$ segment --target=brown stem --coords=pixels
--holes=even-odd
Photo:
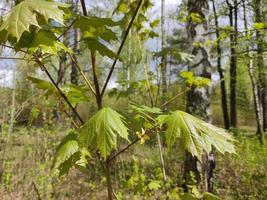
[[[133,142],[129,144],[122,149],[120,151],[113,155],[108,158],[107,161],[110,162],[120,155],[121,154],[128,150],[128,149],[134,145],[139,141],[141,140],[141,138],[150,133],[154,130],[152,129],[148,129],[150,130],[146,130],[144,134],[142,134],[142,137],[140,137],[136,138]]]
[[[39,65],[45,72],[51,81],[52,83],[60,94],[63,99],[64,99],[71,109],[72,111],[77,117],[81,123],[82,124],[84,124],[84,121],[83,120],[76,110],[72,105],[66,96],[59,87],[56,83],[55,81],[50,74],[46,68],[41,62],[37,61],[37,62]]]
[[[97,69],[96,60],[96,56],[94,52],[91,52],[92,65],[93,73],[94,82],[96,95],[96,99],[99,111],[102,107],[102,99],[101,97],[99,84],[98,79]]]
[[[36,192],[37,198],[38,200],[42,200],[41,199],[40,193],[35,183],[33,181],[32,183],[33,187],[35,192]]]

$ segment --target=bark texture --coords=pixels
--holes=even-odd
[[[217,68],[220,78],[221,97],[221,105],[223,113],[224,125],[225,129],[227,129],[227,131],[230,127],[230,122],[228,110],[227,97],[227,92],[225,84],[224,70],[223,70],[221,62],[222,53],[220,36],[219,25],[218,16],[216,8],[215,0],[212,0],[212,4],[213,8],[214,17],[216,32],[216,38],[217,42],[216,46],[217,54]]]
[[[188,11],[189,19],[187,27],[188,34],[189,48],[189,52],[195,56],[193,60],[189,64],[189,71],[193,72],[195,76],[198,76],[211,79],[211,65],[209,59],[209,55],[210,47],[207,42],[210,40],[208,32],[209,32],[209,24],[208,20],[209,10],[209,2],[206,0],[188,0]],[[184,176],[186,184],[187,185],[192,183],[192,173],[199,188],[203,191],[213,190],[213,165],[211,165],[210,158],[213,158],[213,155],[204,155],[202,164],[194,157],[192,157],[187,151],[184,166]],[[211,100],[211,85],[204,87],[195,87],[188,92],[187,99],[187,111],[192,114],[195,115],[208,122],[211,123],[212,119]]]

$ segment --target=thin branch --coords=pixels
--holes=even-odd
[[[42,69],[43,69],[51,81],[52,83],[60,94],[63,99],[64,99],[71,109],[74,114],[76,115],[79,120],[80,120],[81,124],[84,124],[84,121],[83,120],[76,110],[72,105],[66,96],[59,87],[56,83],[55,81],[46,68],[44,64],[43,64],[37,59],[36,61],[41,68]]]
[[[186,90],[179,93],[164,103],[160,106],[161,108],[167,105],[176,99],[180,96],[189,91],[190,89],[191,88],[187,88]]]
[[[88,15],[86,7],[85,0],[81,0],[81,4],[84,16],[87,16]]]
[[[14,57],[0,57],[0,60],[19,60],[30,61],[34,61],[34,60],[22,58]]]
[[[100,88],[98,80],[97,69],[96,60],[96,56],[94,52],[91,52],[92,67],[93,73],[94,82],[96,95],[96,99],[98,107],[98,109],[101,109],[102,105],[102,101],[101,97]]]
[[[91,91],[94,95],[95,97],[96,95],[96,93],[89,79],[88,80],[85,74],[81,69],[81,68],[78,64],[77,62],[69,52],[68,54],[70,57],[72,61],[75,65],[77,69],[78,69],[87,85]]]
[[[34,180],[32,183],[35,193],[36,191],[37,199],[40,200],[41,200],[41,197],[38,189],[35,183],[34,184]]]
[[[143,0],[140,0],[138,4],[134,14],[126,30],[124,37],[120,46],[117,53],[117,56],[114,61],[111,68],[107,78],[105,82],[104,86],[101,93],[101,98],[102,98],[104,94],[108,84],[110,80],[114,70],[117,62],[118,60],[118,58],[122,50],[127,38],[134,21],[135,21],[136,15],[137,17],[138,12],[141,7]]]
[[[119,151],[115,154],[109,157],[109,160],[108,158],[107,162],[111,162],[113,160],[121,154],[128,150],[128,149],[134,145],[139,141],[145,136],[152,132],[154,130],[152,129],[148,129],[150,130],[146,130],[144,134],[142,134],[142,137],[139,137],[137,138],[131,143]]]
[[[72,122],[77,129],[81,127],[75,122],[75,120],[73,118],[67,111],[63,110],[63,111],[66,115]]]
[[[57,37],[56,41],[59,41],[71,28],[78,19],[80,17],[76,17],[73,21],[66,29],[61,35]]]
[[[14,47],[4,44],[0,44],[1,46],[12,49],[16,51],[19,51],[29,55],[32,55],[27,52],[27,51],[20,49],[18,49]]]

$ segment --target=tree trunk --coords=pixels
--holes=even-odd
[[[233,29],[233,30],[230,34],[230,126],[236,128],[237,126],[237,90],[236,92],[237,84],[237,56],[236,52],[237,38],[237,29],[238,21],[237,14],[238,10],[237,5],[237,0],[234,0],[234,5],[233,5],[227,0],[228,10],[229,8],[229,14],[228,14],[230,25]]]
[[[263,144],[264,142],[263,133],[264,135],[263,122],[263,118],[261,105],[260,100],[259,90],[256,77],[255,76],[254,67],[253,56],[250,50],[249,46],[248,45],[247,50],[249,57],[248,70],[252,86],[254,103],[255,109],[256,118],[257,124],[257,132],[259,135],[260,142]],[[245,30],[247,30],[248,30],[248,25],[247,21],[246,8],[245,2],[243,2],[243,14],[244,26]],[[247,36],[248,36],[248,32],[246,31],[245,34]]]
[[[220,35],[218,17],[217,12],[215,4],[215,0],[212,0],[212,1],[214,16],[216,32],[217,45],[216,43],[217,57],[217,68],[220,78],[221,97],[221,104],[223,113],[224,125],[225,129],[227,129],[227,131],[230,127],[230,123],[228,111],[227,98],[227,94],[225,85],[225,81],[224,74],[221,63],[222,52],[221,47]]]
[[[211,65],[209,59],[209,53],[210,49],[206,42],[209,40],[208,34],[209,30],[209,23],[207,18],[209,11],[209,2],[206,0],[188,0],[188,11],[189,19],[187,27],[188,34],[189,48],[189,52],[195,56],[193,60],[189,64],[189,70],[194,73],[194,75],[202,77],[211,79]],[[197,116],[210,123],[212,121],[211,98],[211,84],[201,88],[197,87],[193,87],[187,94],[187,111],[192,114]],[[210,185],[210,191],[212,191],[212,187],[213,183],[207,183],[213,179],[207,177],[214,171],[210,166],[209,158],[213,157],[212,155],[208,156],[207,154],[203,156],[203,160],[202,164],[201,164],[187,152],[186,155],[184,170],[184,175],[186,184],[190,184],[191,180],[190,179],[190,171],[193,172],[197,182],[197,184],[202,191],[208,191],[208,185]],[[192,19],[192,14],[196,15],[197,14],[201,22]],[[210,169],[211,173],[207,171]]]
[[[264,51],[264,31],[262,30],[256,30],[256,34],[257,54],[257,65],[259,73],[259,88],[260,102],[262,107],[263,119],[263,123],[264,129],[267,129],[267,66],[264,65],[263,53]],[[263,4],[262,0],[254,0],[254,9],[255,19],[255,23],[264,23],[264,19],[262,11],[262,8]]]

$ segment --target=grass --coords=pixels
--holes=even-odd
[[[94,161],[90,162],[88,174],[84,174],[72,169],[68,176],[65,176],[60,179],[54,176],[51,170],[51,164],[56,146],[64,133],[58,130],[39,128],[35,128],[29,129],[23,128],[13,133],[12,141],[8,151],[8,156],[6,160],[0,190],[1,199],[5,200],[16,199],[36,199],[36,193],[32,183],[35,183],[43,199],[62,199],[66,200],[77,199],[81,200],[86,199],[105,199],[106,194],[105,183],[105,178],[101,177],[100,169],[94,165]],[[215,192],[223,199],[247,199],[254,200],[267,199],[267,145],[261,146],[255,136],[246,128],[237,135],[237,155],[216,155],[217,160],[216,171],[216,176]],[[118,158],[116,162],[116,167],[112,168],[113,185],[119,199],[162,199],[165,193],[157,147],[154,146],[155,140],[153,138],[145,145],[137,145],[129,151]],[[174,187],[182,182],[183,162],[183,153],[178,146],[170,150],[165,150],[164,156],[166,161],[167,173],[169,178],[168,185]],[[4,135],[2,135],[1,146],[4,141]]]

